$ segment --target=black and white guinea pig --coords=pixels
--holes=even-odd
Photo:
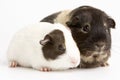
[[[35,24],[31,25],[30,25],[24,28],[19,31],[14,35],[8,48],[7,57],[11,67],[16,67],[17,65],[25,67],[31,67],[35,69],[43,71],[58,70],[63,70],[76,67],[79,65],[80,61],[80,53],[76,43],[73,39],[71,34],[70,30],[69,30],[62,25],[58,23],[54,24],[43,22]]]
[[[111,33],[110,29],[113,28],[115,28],[115,21],[106,14],[106,13],[99,9],[89,6],[82,6],[72,10],[61,11],[57,13],[55,13],[47,17],[40,21],[43,22],[58,23],[58,22],[64,25],[69,28],[70,28],[73,37],[76,42],[81,54],[81,58],[80,67],[85,68],[89,68],[103,66],[108,65],[107,63],[108,57],[109,59],[111,52],[110,54],[111,44]]]

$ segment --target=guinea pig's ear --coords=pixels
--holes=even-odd
[[[71,21],[68,21],[66,22],[67,26],[71,27],[76,25],[79,21],[79,17],[78,16],[74,16],[76,17],[71,18]]]
[[[40,40],[40,42],[39,43],[44,46],[45,45],[48,43],[51,43],[52,41],[52,37],[50,35],[46,35],[44,38],[44,40]]]
[[[115,28],[115,22],[112,18],[108,18],[107,21],[107,23],[108,27],[113,28]]]

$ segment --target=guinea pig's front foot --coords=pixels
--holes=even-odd
[[[110,65],[106,62],[104,63],[103,64],[102,62],[101,67],[105,67]]]
[[[39,69],[41,70],[39,71],[48,72],[53,70],[51,68],[43,67]]]
[[[13,68],[16,67],[17,67],[17,62],[15,61],[11,61],[9,65],[9,66]]]

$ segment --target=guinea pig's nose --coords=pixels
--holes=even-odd
[[[97,46],[95,47],[101,48],[105,45],[104,44],[103,42],[99,42],[95,44]]]
[[[72,64],[76,65],[78,62],[78,60],[76,58],[72,57],[70,59]]]

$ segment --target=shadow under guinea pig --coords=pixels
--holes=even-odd
[[[59,23],[60,23],[66,26],[67,27],[69,27],[72,33],[72,35],[77,44],[78,48],[79,48],[81,57],[81,61],[79,67],[84,68],[90,68],[104,66],[108,65],[108,63],[107,62],[110,56],[111,52],[110,53],[111,47],[111,28],[115,28],[115,20],[110,17],[103,11],[99,9],[89,6],[83,6],[76,8],[77,9],[61,11],[53,14],[41,20],[41,22]]]

